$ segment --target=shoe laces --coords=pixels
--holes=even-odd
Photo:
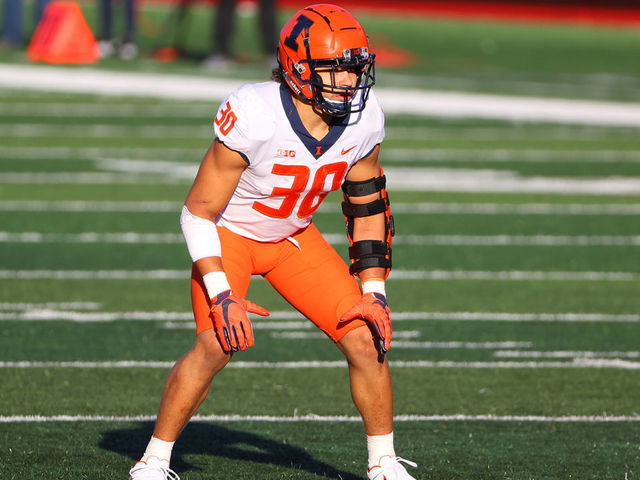
[[[163,472],[166,475],[167,479],[168,480],[180,480],[180,477],[172,470],[168,468],[162,468]]]
[[[417,463],[414,462],[400,457],[394,457],[394,460],[397,462],[402,462],[407,464],[415,468],[417,467]]]
[[[181,480],[177,473],[172,470],[168,467],[158,464],[153,464],[151,465],[145,464],[145,466],[137,470],[135,467],[131,470],[130,475],[130,480],[134,480],[134,475],[136,471],[146,470],[147,471],[154,470],[163,474],[166,480]]]
[[[371,467],[371,469],[378,467],[383,468],[387,465],[391,464],[394,462],[398,463],[401,462],[405,463],[413,467],[417,467],[416,463],[406,459],[397,456],[385,455],[379,459],[378,464]]]

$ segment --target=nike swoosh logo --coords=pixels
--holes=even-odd
[[[358,145],[355,145],[347,149],[342,149],[341,154],[344,155],[356,147]]]

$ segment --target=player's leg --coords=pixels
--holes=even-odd
[[[364,322],[358,320],[338,326],[339,318],[361,299],[361,292],[357,282],[349,273],[347,265],[334,249],[330,246],[312,224],[302,233],[293,237],[300,244],[300,250],[290,246],[288,257],[265,277],[283,297],[327,334],[344,354],[348,362],[352,397],[355,404],[362,416],[367,434],[372,435],[387,434],[392,431],[393,404],[390,372],[386,360],[378,362],[378,353],[371,333]]]
[[[385,435],[393,432],[393,400],[391,376],[386,356],[379,362],[379,354],[368,328],[359,328],[349,332],[336,344],[348,361],[351,392],[353,400],[363,419],[367,435]]]
[[[386,358],[380,359],[372,334],[365,322],[356,320],[345,325],[338,325],[340,317],[361,299],[361,292],[357,282],[349,273],[347,265],[337,253],[322,237],[312,224],[301,234],[294,236],[294,240],[298,241],[300,249],[290,246],[286,257],[265,277],[284,298],[328,335],[343,353],[348,361],[349,374],[352,399],[362,417],[368,440],[367,444],[371,467],[383,457],[388,457],[391,461],[384,460],[386,473],[392,478],[403,480],[413,479],[396,460],[393,444],[393,396],[390,370]],[[373,479],[380,472],[375,468],[370,471]],[[395,476],[391,476],[389,468],[393,468]]]
[[[152,438],[142,459],[131,471],[131,479],[156,477],[147,477],[148,459],[153,456],[161,461],[158,466],[153,458],[151,466],[159,479],[171,478],[167,473],[169,465],[171,450],[180,433],[206,397],[216,374],[229,362],[231,355],[224,352],[215,334],[210,316],[210,301],[201,276],[194,267],[192,271],[191,288],[192,305],[196,324],[196,339],[193,348],[182,357],[173,368],[165,385]],[[247,246],[243,244],[242,237],[232,234],[225,229],[218,228],[218,232],[221,240],[224,267],[230,284],[235,293],[244,297],[248,288],[252,266]]]

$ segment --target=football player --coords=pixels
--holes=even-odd
[[[414,480],[400,462],[416,465],[397,456],[394,450],[391,376],[385,354],[391,346],[392,331],[384,284],[391,267],[391,240],[394,225],[378,156],[384,133],[384,115],[373,91],[375,59],[362,26],[350,13],[338,6],[319,3],[298,11],[282,29],[278,49],[279,64],[270,82],[243,85],[223,101],[214,120],[215,139],[203,159],[184,206],[180,221],[192,263],[191,295],[196,327],[195,345],[172,369],[164,390],[154,431],[143,457],[130,471],[130,480],[162,480],[179,478],[169,467],[173,443],[207,395],[215,375],[230,361],[233,353],[255,344],[248,312],[268,316],[267,310],[245,299],[251,275],[262,275],[283,297],[327,335],[347,358],[352,398],[361,415],[367,436],[369,480]],[[342,187],[351,266],[347,266],[310,221],[327,193]]]

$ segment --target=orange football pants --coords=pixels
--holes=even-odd
[[[357,281],[349,273],[347,265],[312,223],[310,226],[292,236],[299,248],[288,240],[272,243],[263,243],[238,235],[223,227],[217,228],[221,243],[223,267],[233,292],[240,297],[246,297],[251,277],[255,274],[261,275],[295,308],[311,321],[336,343],[347,333],[366,324],[362,321],[357,320],[338,326],[339,318],[360,300],[361,292]],[[200,274],[194,265],[192,270],[191,289],[192,305],[196,323],[196,335],[213,327],[210,312],[210,301]]]

